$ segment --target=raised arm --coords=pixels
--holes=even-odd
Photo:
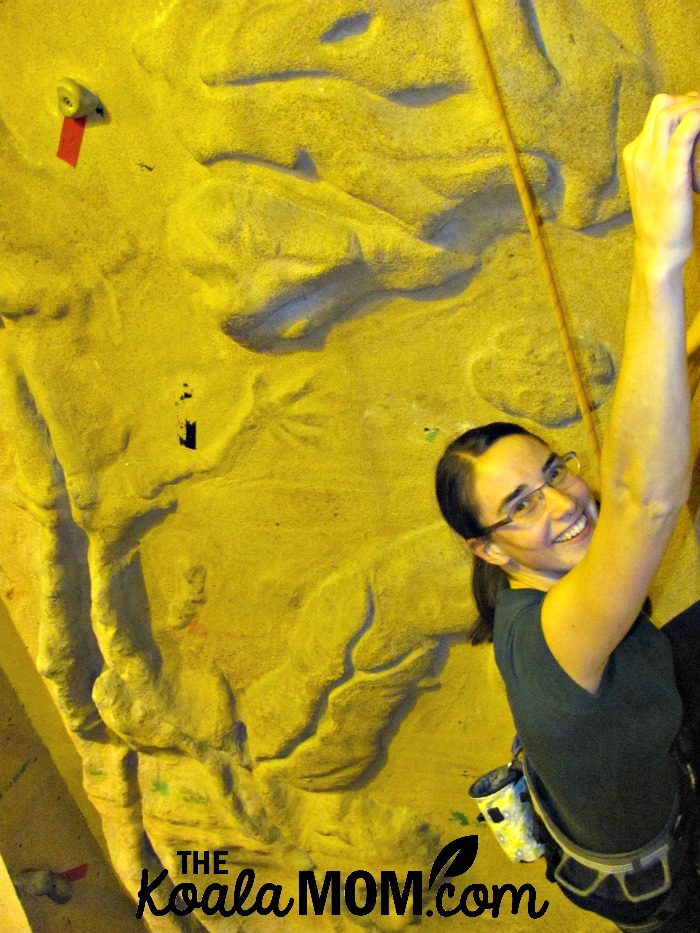
[[[688,497],[690,477],[689,426],[689,397],[683,291],[683,269],[692,251],[692,225],[693,213],[690,162],[693,141],[700,131],[700,96],[694,94],[676,98],[660,95],[653,100],[641,135],[625,148],[624,161],[629,184],[635,231],[634,265],[622,361],[602,453],[600,515],[589,547],[581,562],[549,590],[543,606],[543,630],[551,651],[565,670],[584,688],[595,691],[609,656],[633,624],[663,556],[679,512]]]

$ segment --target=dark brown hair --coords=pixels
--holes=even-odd
[[[436,496],[443,516],[453,530],[464,539],[479,537],[484,531],[478,516],[478,505],[474,499],[474,462],[498,440],[511,435],[527,435],[543,443],[542,439],[516,424],[507,422],[494,422],[468,430],[450,443],[438,464],[436,474]],[[499,591],[507,582],[507,576],[501,567],[474,556],[472,575],[472,592],[477,608],[478,616],[469,632],[470,642],[475,645],[485,641],[492,642],[495,617],[495,608]]]

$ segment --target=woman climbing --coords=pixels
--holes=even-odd
[[[545,442],[516,425],[498,422],[466,432],[447,448],[437,469],[436,492],[444,518],[467,542],[474,555],[473,589],[479,616],[471,641],[492,640],[536,794],[561,837],[581,854],[578,862],[551,840],[548,866],[571,901],[617,923],[620,930],[695,933],[700,929],[700,882],[696,871],[698,794],[688,764],[695,753],[685,738],[691,733],[700,749],[700,603],[659,631],[641,611],[690,488],[690,397],[686,352],[700,347],[700,321],[685,333],[683,271],[693,247],[693,211],[690,163],[693,144],[700,131],[700,94],[678,97],[659,95],[653,101],[641,133],[623,152],[635,229],[634,265],[623,355],[601,458],[599,501],[579,475],[575,454],[556,455]]]

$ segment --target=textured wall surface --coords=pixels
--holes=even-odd
[[[433,468],[446,440],[470,425],[505,416],[519,418],[562,450],[577,449],[591,478],[596,472],[460,0],[127,0],[123,3],[7,0],[0,5],[0,159],[4,183],[0,209],[1,592],[80,749],[87,791],[101,815],[115,868],[133,893],[145,866],[178,880],[180,849],[228,849],[231,867],[254,865],[265,879],[292,885],[299,868],[427,870],[439,845],[468,831],[481,834],[480,854],[469,878],[489,884],[533,882],[552,905],[536,929],[601,932],[609,927],[574,910],[544,880],[541,866],[511,866],[476,817],[466,791],[473,778],[507,759],[512,727],[491,652],[464,644],[470,609],[468,554],[440,524],[432,494]],[[537,197],[558,280],[603,430],[620,355],[632,242],[620,148],[639,131],[652,93],[699,87],[700,7],[677,0],[480,0],[477,6],[528,178]],[[653,595],[659,622],[696,597],[695,497],[680,524]],[[89,117],[76,167],[55,158],[61,125],[55,86],[66,75],[97,93],[105,110]],[[250,917],[241,930],[352,930],[356,918],[294,918]],[[150,919],[153,931],[239,929],[233,919]],[[422,924],[479,930],[489,921],[461,917]],[[372,916],[369,929],[398,929],[401,919]],[[531,928],[523,915],[500,919],[504,930]]]
[[[103,854],[95,841],[51,758],[46,744],[42,744],[4,673],[0,669],[0,851],[4,860],[0,865],[0,916],[3,933],[28,933],[31,924],[31,933],[86,933],[104,928],[113,933],[136,933],[144,927],[135,920],[127,893],[121,890]],[[64,872],[86,865],[86,876],[69,883],[61,878],[63,896],[70,895],[68,902],[59,904],[46,894],[49,889],[44,877],[33,876],[35,896],[23,892],[22,901],[29,923],[20,926],[20,915],[9,897],[14,891],[8,876],[5,882],[2,876],[5,871],[13,878],[28,885],[27,872],[45,871]],[[12,651],[12,634],[5,629],[4,609],[0,606],[0,630],[3,649],[3,667]],[[27,670],[29,659],[24,664],[14,653],[13,673],[21,669],[24,681],[38,680],[38,673]],[[47,695],[44,721],[58,718]],[[29,698],[34,711],[38,704],[35,696]],[[61,722],[53,722],[54,731],[61,730]]]

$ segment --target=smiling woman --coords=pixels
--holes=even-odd
[[[515,566],[505,570],[505,552],[498,551],[490,537],[497,530],[508,525],[530,530],[537,537],[541,532],[541,520],[553,495],[548,489],[563,493],[558,499],[561,510],[559,525],[566,525],[550,543],[586,544],[589,540],[597,517],[597,508],[589,487],[578,476],[579,464],[573,452],[561,458],[549,451],[544,441],[514,423],[497,422],[465,432],[449,445],[438,466],[436,490],[441,510],[447,521],[469,544],[473,552],[484,559],[473,561],[473,592],[479,616],[471,632],[472,645],[493,640],[496,601],[501,588],[511,577],[515,581]],[[512,488],[511,459],[521,460],[523,455],[532,459],[534,480],[532,487],[523,482]],[[485,519],[479,505],[484,495],[499,503],[493,524]],[[546,587],[552,579],[562,575],[572,564],[547,570],[541,567],[541,584]],[[522,586],[532,577],[534,586],[538,581],[525,564],[520,563],[517,574]],[[527,552],[527,541],[521,537],[519,544]],[[564,559],[576,556],[567,550]],[[532,560],[538,561],[537,555],[530,555]],[[499,489],[505,494],[499,500]]]
[[[691,253],[693,212],[689,160],[700,126],[700,94],[674,98],[659,94],[652,103],[641,135],[624,150],[637,239],[624,353],[602,456],[600,506],[579,473],[575,454],[556,455],[542,440],[516,425],[498,422],[468,431],[449,445],[437,468],[436,492],[443,516],[474,553],[473,589],[479,617],[471,642],[492,640],[531,779],[554,830],[546,858],[565,895],[578,905],[616,922],[620,929],[690,933],[700,924],[700,883],[696,870],[699,799],[692,769],[698,763],[700,706],[697,672],[700,661],[700,602],[659,631],[641,611],[690,488],[689,401],[682,271]]]

